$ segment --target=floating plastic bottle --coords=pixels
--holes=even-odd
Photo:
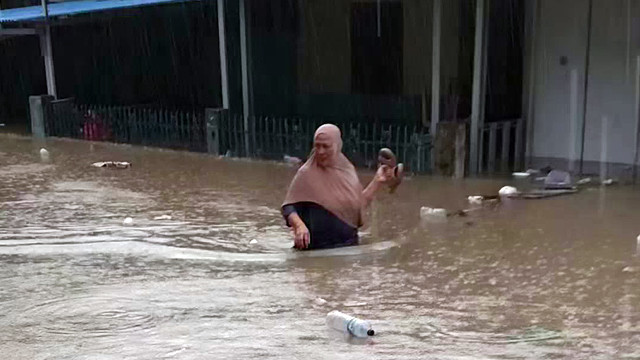
[[[369,322],[345,314],[335,310],[327,314],[326,322],[329,327],[342,332],[351,334],[352,336],[364,338],[375,334]]]

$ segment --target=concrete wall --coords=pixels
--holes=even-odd
[[[543,166],[547,164],[558,167],[568,168],[572,150],[576,151],[579,159],[584,139],[583,172],[597,172],[604,149],[611,176],[619,176],[633,162],[636,128],[635,97],[636,56],[640,55],[640,2],[627,0],[593,0],[591,35],[589,50],[589,67],[586,75],[589,1],[581,0],[538,0],[538,7],[534,61],[534,76],[533,121],[529,124],[531,133],[530,153],[534,166]],[[571,71],[577,73],[578,83],[576,95],[571,98]],[[586,117],[583,112],[585,77],[588,81],[586,97]],[[602,118],[608,118],[603,143]],[[559,60],[566,55],[567,63],[563,66]],[[578,122],[572,129],[572,119]],[[582,139],[582,126],[586,130]]]

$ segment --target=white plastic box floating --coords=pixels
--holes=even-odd
[[[483,196],[479,196],[475,195],[477,196],[468,196],[468,202],[471,204],[482,204],[484,197]]]
[[[447,217],[447,210],[442,208],[434,208],[423,206],[420,210],[420,217],[424,219],[445,218]]]

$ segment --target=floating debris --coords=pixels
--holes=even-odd
[[[442,208],[434,208],[423,206],[420,210],[420,214],[421,218],[446,218],[447,216],[447,210]]]
[[[123,222],[123,225],[129,225],[133,224],[133,219],[130,217],[126,217]]]
[[[162,215],[154,217],[154,220],[170,220],[173,218],[169,215]]]
[[[346,301],[348,302],[343,303],[343,306],[348,307],[359,307],[368,305],[368,303],[366,302],[350,301]]]
[[[96,162],[92,164],[91,165],[91,166],[101,168],[111,168],[124,169],[129,168],[131,167],[131,163],[127,162],[107,161],[105,162]]]
[[[327,300],[326,300],[322,298],[319,297],[314,300],[315,304],[319,305],[320,306],[324,305],[328,303]]]
[[[257,244],[259,242],[255,239],[253,239],[248,243],[251,245]]]
[[[483,196],[468,196],[468,202],[472,204],[480,204],[483,202],[484,198]]]
[[[510,186],[503,186],[499,191],[499,195],[502,196],[508,196],[517,194],[518,192],[517,188]]]
[[[547,176],[544,181],[545,189],[560,189],[571,188],[573,187],[572,182],[571,175],[567,172],[559,170],[552,170]]]
[[[41,148],[39,152],[40,156],[43,161],[48,161],[50,159],[50,155],[48,151],[44,148]]]
[[[300,158],[292,156],[286,155],[283,156],[283,161],[288,164],[295,165],[301,165],[303,161]]]
[[[607,179],[602,181],[602,185],[611,185],[615,183],[615,180],[611,179]]]
[[[584,178],[577,181],[576,184],[580,185],[584,185],[589,183],[593,180],[589,177],[585,178]]]

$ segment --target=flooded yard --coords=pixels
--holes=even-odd
[[[588,187],[573,195],[540,200],[510,200],[493,207],[437,222],[420,220],[420,206],[443,207],[452,210],[468,208],[467,195],[495,194],[509,179],[471,179],[462,181],[422,176],[410,177],[394,194],[381,194],[369,212],[360,248],[300,254],[293,251],[291,236],[278,211],[295,169],[284,164],[215,158],[207,155],[109,144],[47,139],[46,143],[19,136],[0,136],[0,352],[2,359],[303,359],[640,359],[640,251],[636,239],[640,231],[640,189],[628,186]],[[362,341],[343,337],[325,327],[325,314],[335,309],[372,321],[377,336]],[[91,162],[130,161],[132,168],[119,170],[90,167]],[[39,151],[44,146],[50,153],[49,161],[42,160]],[[130,225],[122,224],[126,216],[134,219]],[[373,174],[362,172],[364,182]]]

